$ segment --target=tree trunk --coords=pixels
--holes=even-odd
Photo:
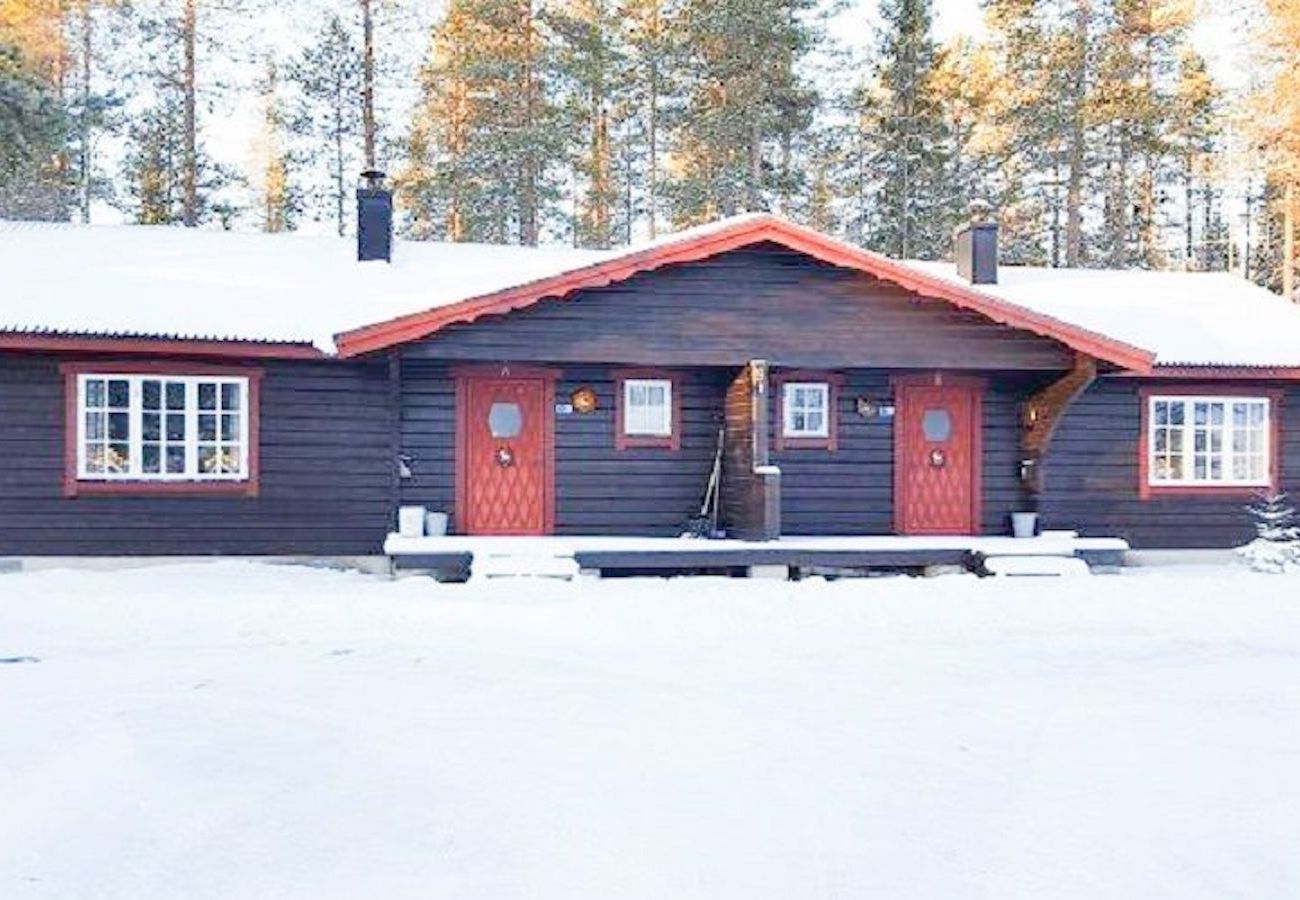
[[[195,227],[198,222],[198,194],[196,110],[196,54],[197,0],[185,0],[182,30],[183,52],[183,109],[182,220],[185,227]]]
[[[340,76],[336,81],[333,101],[334,125],[333,131],[334,145],[334,177],[336,216],[336,228],[339,236],[344,236],[346,232],[345,215],[345,150],[344,146],[345,132],[344,120],[345,106],[349,101],[343,80]]]
[[[533,140],[528,140],[525,147],[519,199],[520,241],[527,246],[536,246],[539,240],[538,205],[538,180],[540,176],[538,156]],[[524,113],[523,132],[529,135],[535,135],[537,130],[537,80],[535,52],[535,25],[532,14],[531,0],[523,0],[521,8],[525,38],[524,78],[522,87],[524,92]]]
[[[747,211],[754,212],[760,211],[761,207],[762,162],[761,152],[762,132],[761,125],[756,115],[751,123],[748,151],[748,179],[747,194],[745,202]]]
[[[375,74],[372,0],[360,0],[363,32],[362,86],[363,152],[365,168],[371,170],[376,169],[376,139],[375,96]]]
[[[79,126],[79,201],[82,224],[89,224],[91,217],[92,156],[91,149],[91,118],[90,114],[93,41],[93,0],[81,0],[81,16],[82,20],[81,49],[82,58],[81,111]]]
[[[1083,263],[1083,195],[1086,160],[1086,139],[1083,109],[1087,88],[1087,64],[1090,26],[1092,13],[1090,0],[1078,0],[1075,23],[1075,39],[1078,52],[1071,101],[1071,112],[1067,137],[1068,143],[1067,158],[1068,176],[1066,196],[1066,227],[1065,232],[1066,266],[1077,267]]]
[[[1296,302],[1295,286],[1296,270],[1296,251],[1294,214],[1295,206],[1295,190],[1293,182],[1288,181],[1284,191],[1283,231],[1283,295],[1288,301]]]

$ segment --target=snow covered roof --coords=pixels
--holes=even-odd
[[[1162,272],[1134,270],[1072,269],[1000,266],[997,285],[978,285],[975,290],[1153,351],[1159,366],[1300,367],[1300,306],[1230,273]],[[952,263],[909,261],[908,265],[933,276],[965,285]]]
[[[768,215],[734,217],[618,251],[399,241],[392,264],[356,262],[354,240],[330,236],[272,235],[135,226],[94,227],[0,222],[0,334],[98,336],[309,344],[329,353],[352,341],[355,353],[555,295],[622,279],[660,265],[700,258],[760,240],[776,240],[834,263],[859,268],[1006,323],[1045,334],[1117,362],[1152,360],[1166,366],[1300,367],[1300,309],[1234,275],[1002,267],[998,285],[972,286],[958,276],[952,263],[889,260]]]
[[[0,332],[310,343],[330,353],[336,332],[492,291],[591,262],[603,254],[568,248],[535,249],[513,246],[404,242],[397,244],[392,264],[356,262],[354,238],[221,232],[160,226],[83,226],[0,222]]]

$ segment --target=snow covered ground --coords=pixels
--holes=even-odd
[[[1282,897],[1300,893],[1300,578],[1253,576],[1229,568],[1062,580],[889,579],[802,584],[720,580],[541,583],[519,580],[458,586],[232,563],[119,572],[0,574],[0,658],[36,657],[0,667],[0,897],[439,897],[443,898]]]

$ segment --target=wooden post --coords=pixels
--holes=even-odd
[[[1295,188],[1293,182],[1288,181],[1284,194],[1283,228],[1284,232],[1283,271],[1283,296],[1291,302],[1300,302],[1295,293],[1296,260],[1295,229],[1294,213],[1295,207]]]

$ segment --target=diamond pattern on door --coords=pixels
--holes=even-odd
[[[461,476],[465,481],[462,529],[469,534],[528,535],[546,534],[548,528],[546,503],[551,475],[548,442],[547,382],[541,379],[466,377],[462,395],[463,460]]]
[[[963,383],[953,385],[903,384],[898,387],[896,423],[896,529],[905,534],[973,534],[979,529],[975,518],[978,460],[976,456],[979,402],[976,388]]]

